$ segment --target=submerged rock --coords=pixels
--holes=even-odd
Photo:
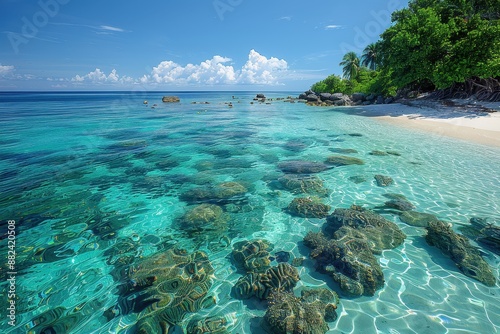
[[[366,241],[358,238],[344,238],[340,240],[331,239],[327,239],[322,232],[317,233],[309,232],[304,239],[304,244],[311,249],[310,257],[316,261],[316,268],[319,272],[330,275],[333,280],[339,284],[343,292],[349,295],[358,296],[364,295],[373,296],[377,290],[383,287],[384,281],[382,270]]]
[[[354,149],[344,148],[330,148],[329,150],[332,152],[336,153],[345,154],[353,154],[358,153],[358,151]]]
[[[324,188],[323,181],[315,175],[291,174],[286,174],[278,179],[281,186],[285,189],[293,193],[299,193],[315,195],[321,196],[325,196],[328,192],[328,190]]]
[[[217,233],[221,232],[227,228],[227,221],[229,220],[229,216],[223,212],[222,208],[216,205],[204,203],[188,210],[180,219],[180,226],[182,230],[192,233],[199,233],[212,231]]]
[[[350,181],[355,183],[357,184],[362,183],[367,181],[367,178],[364,176],[360,175],[357,175],[349,177],[349,179]]]
[[[330,206],[322,203],[318,197],[309,197],[305,198],[296,198],[288,205],[287,210],[290,214],[295,216],[307,218],[325,218],[331,208]]]
[[[378,174],[374,176],[377,186],[382,187],[386,187],[391,185],[395,182],[394,181],[391,177]]]
[[[249,241],[243,241],[235,243],[233,247],[232,256],[236,266],[245,272],[265,272],[270,266],[270,255],[269,253],[273,247],[268,241],[260,239]]]
[[[333,166],[337,167],[351,165],[363,165],[364,161],[358,158],[347,156],[329,156],[325,162],[326,163]]]
[[[323,334],[327,332],[329,328],[326,322],[330,322],[336,320],[336,311],[339,300],[335,292],[325,289],[319,289],[317,290],[303,290],[301,298],[295,297],[292,293],[282,292],[273,292],[269,297],[269,306],[265,313],[263,326],[272,333],[281,334],[296,333],[319,334]]]
[[[172,249],[140,260],[127,268],[123,272],[124,276],[120,280],[126,282],[120,285],[118,289],[119,293],[118,304],[105,311],[104,315],[110,320],[117,316],[132,313],[139,313],[137,328],[137,333],[167,333],[169,329],[181,323],[186,315],[214,305],[214,298],[207,293],[213,282],[213,276],[214,270],[206,254],[200,251],[189,254],[185,250]]]
[[[435,246],[452,259],[460,270],[467,276],[475,279],[481,282],[487,286],[494,286],[496,282],[495,278],[489,266],[480,255],[479,251],[471,245],[465,237],[456,233],[452,230],[451,226],[440,221],[435,222],[430,222],[426,228],[427,232],[425,239],[430,246]]]
[[[483,218],[474,217],[470,219],[470,226],[464,226],[459,228],[466,236],[478,242],[482,246],[493,252],[498,255],[500,255],[500,227],[499,227],[487,222],[487,220]]]
[[[409,211],[415,209],[415,207],[412,203],[405,199],[392,199],[390,200],[385,202],[384,205],[385,207],[395,209],[401,211]]]
[[[249,190],[244,186],[237,182],[225,182],[214,186],[210,186],[200,187],[189,190],[184,193],[180,195],[180,199],[189,203],[198,203],[207,202],[224,203],[230,200],[234,197],[238,197],[243,195]]]
[[[286,161],[283,161],[278,164],[278,168],[285,173],[298,174],[309,174],[321,172],[330,168],[330,167],[322,163],[302,160],[290,160]]]
[[[403,222],[409,225],[419,227],[427,227],[430,222],[436,222],[440,220],[434,215],[426,213],[422,213],[415,211],[404,211],[406,212],[402,212],[399,216],[399,219]]]
[[[378,253],[385,249],[391,249],[397,247],[403,243],[406,236],[395,223],[389,221],[382,216],[372,211],[353,205],[348,209],[338,208],[328,217],[326,222],[323,226],[323,230],[327,236],[338,239],[347,236],[366,240],[373,252]]]
[[[212,316],[202,319],[198,318],[194,318],[191,320],[189,322],[186,329],[187,333],[200,334],[229,334],[233,332],[229,330],[236,324],[237,319],[231,314],[227,314],[223,316]]]
[[[300,279],[298,271],[296,268],[287,263],[280,263],[275,267],[268,268],[264,273],[250,273],[240,278],[233,287],[233,292],[237,299],[248,299],[254,296],[262,300],[267,299],[272,291],[292,291],[295,286]]]

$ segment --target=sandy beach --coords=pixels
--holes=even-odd
[[[387,105],[374,105],[359,107],[350,107],[348,113],[371,117],[375,117],[381,121],[391,123],[400,126],[430,132],[449,137],[456,138],[480,144],[496,147],[500,147],[500,102],[488,103],[478,103],[468,100],[455,100],[444,103],[440,101],[419,100],[403,101],[404,104],[398,103]]]

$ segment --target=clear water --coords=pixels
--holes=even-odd
[[[136,256],[148,257],[167,245],[177,244],[189,250],[200,249],[207,252],[214,267],[216,279],[211,292],[217,297],[217,306],[201,311],[199,315],[230,315],[236,320],[230,330],[234,333],[259,333],[257,319],[265,313],[260,303],[235,300],[229,294],[232,284],[241,276],[227,259],[232,247],[214,249],[209,245],[215,241],[189,238],[176,224],[176,219],[183,215],[188,206],[178,196],[196,185],[235,181],[244,183],[249,189],[241,210],[228,212],[231,220],[226,234],[232,242],[254,238],[264,238],[275,244],[275,250],[289,251],[296,257],[308,256],[300,242],[308,230],[318,231],[324,220],[292,217],[283,210],[296,195],[269,187],[281,174],[277,167],[278,161],[293,159],[324,161],[333,148],[354,148],[366,164],[331,169],[318,174],[330,191],[324,202],[335,208],[356,204],[372,208],[384,203],[386,192],[403,194],[422,212],[432,213],[456,226],[467,223],[470,217],[489,217],[490,222],[500,221],[500,150],[426,133],[413,132],[359,116],[349,115],[348,109],[315,108],[278,101],[267,104],[251,103],[255,93],[229,92],[177,93],[182,102],[177,104],[162,104],[160,93],[0,93],[0,217],[2,226],[2,259],[7,252],[5,233],[8,220],[16,220],[17,310],[15,327],[9,326],[3,310],[0,325],[3,333],[26,333],[33,327],[32,319],[45,311],[61,306],[81,313],[71,333],[125,333],[137,320],[134,313],[108,321],[101,314],[116,303],[118,297],[112,293],[117,283],[110,274],[113,268],[106,252],[120,241],[131,240],[136,244]],[[451,261],[425,243],[422,228],[407,226],[394,215],[384,214],[386,218],[398,224],[408,237],[403,245],[378,257],[385,275],[385,287],[373,297],[342,298],[337,321],[329,324],[331,333],[495,333],[500,331],[499,286],[490,288],[463,275]],[[314,272],[314,262],[306,260],[300,270],[301,280],[297,286],[335,286],[329,278]],[[96,220],[108,221],[114,228],[115,236],[89,228]],[[390,175],[396,183],[388,188],[377,187],[373,179],[374,174]],[[485,258],[498,278],[500,257],[483,249]],[[7,297],[6,266],[2,264],[1,307],[5,310]],[[375,156],[367,154],[373,150],[398,151],[400,156]],[[348,177],[362,175],[367,181],[355,184]],[[287,97],[286,93],[266,93],[268,97]],[[290,150],[290,142],[301,142],[299,149]],[[37,250],[50,249],[42,260]]]

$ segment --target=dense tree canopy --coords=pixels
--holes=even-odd
[[[441,89],[474,76],[485,78],[500,76],[500,23],[499,19],[500,5],[500,0],[414,0],[409,2],[409,7],[393,13],[392,18],[394,24],[381,35],[381,62],[384,68],[392,70],[395,83],[399,88],[414,83],[431,84]]]
[[[322,81],[322,85],[315,84],[315,87],[326,89],[330,92],[337,89],[341,92],[347,93],[352,90],[381,94],[395,94],[396,89],[408,88],[433,89],[441,89],[470,81],[471,79],[497,83],[500,87],[500,0],[410,0],[408,7],[392,13],[392,25],[382,33],[379,41],[366,47],[360,60],[354,52],[347,53],[340,64],[343,68],[344,79],[336,77],[335,85],[331,84],[333,79]]]

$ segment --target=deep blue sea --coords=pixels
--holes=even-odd
[[[2,265],[0,289],[0,333],[134,333],[134,325],[146,315],[141,309],[140,283],[131,278],[135,270],[144,270],[147,259],[175,249],[185,249],[184,254],[205,253],[213,269],[208,287],[200,293],[214,301],[186,311],[170,333],[189,333],[188,324],[194,319],[224,319],[225,329],[212,333],[263,333],[260,324],[266,305],[257,299],[239,300],[230,291],[241,275],[230,258],[234,246],[240,241],[262,239],[272,244],[271,265],[277,265],[277,252],[304,261],[297,266],[300,276],[295,293],[306,287],[325,287],[339,292],[338,320],[328,323],[330,333],[500,333],[499,256],[475,242],[498,281],[492,288],[464,275],[447,256],[424,241],[425,228],[405,225],[394,210],[380,210],[390,194],[404,195],[420,212],[432,214],[451,224],[456,232],[476,216],[498,226],[500,219],[500,150],[434,134],[399,128],[372,118],[349,114],[349,108],[312,107],[279,99],[299,93],[266,93],[267,103],[254,102],[255,92],[108,92],[64,93],[0,93],[0,250]],[[385,276],[385,285],[372,296],[354,297],[343,294],[329,276],[317,273],[302,240],[308,231],[318,232],[326,219],[297,217],[285,210],[295,197],[311,196],[307,191],[287,188],[286,176],[280,167],[284,161],[322,162],[338,153],[362,159],[364,164],[330,168],[313,174],[325,191],[317,197],[332,210],[356,205],[376,210],[408,235],[401,246],[376,255]],[[15,324],[9,324],[9,293],[15,285]],[[390,176],[395,182],[388,187],[378,187],[374,179],[376,174]],[[125,286],[132,291],[134,300],[124,301],[118,293]],[[164,95],[178,95],[180,103],[161,103]],[[211,205],[210,211],[203,211],[194,223],[193,212]],[[9,242],[9,230],[15,230],[15,245]],[[9,251],[15,251],[15,260],[9,263]],[[160,274],[154,284],[163,287]],[[167,293],[157,298],[170,302]],[[105,315],[110,309],[116,311],[113,317]],[[373,151],[392,153],[377,156]],[[198,273],[206,269],[189,267]],[[8,281],[14,271],[15,283]],[[164,268],[159,260],[153,266]]]

